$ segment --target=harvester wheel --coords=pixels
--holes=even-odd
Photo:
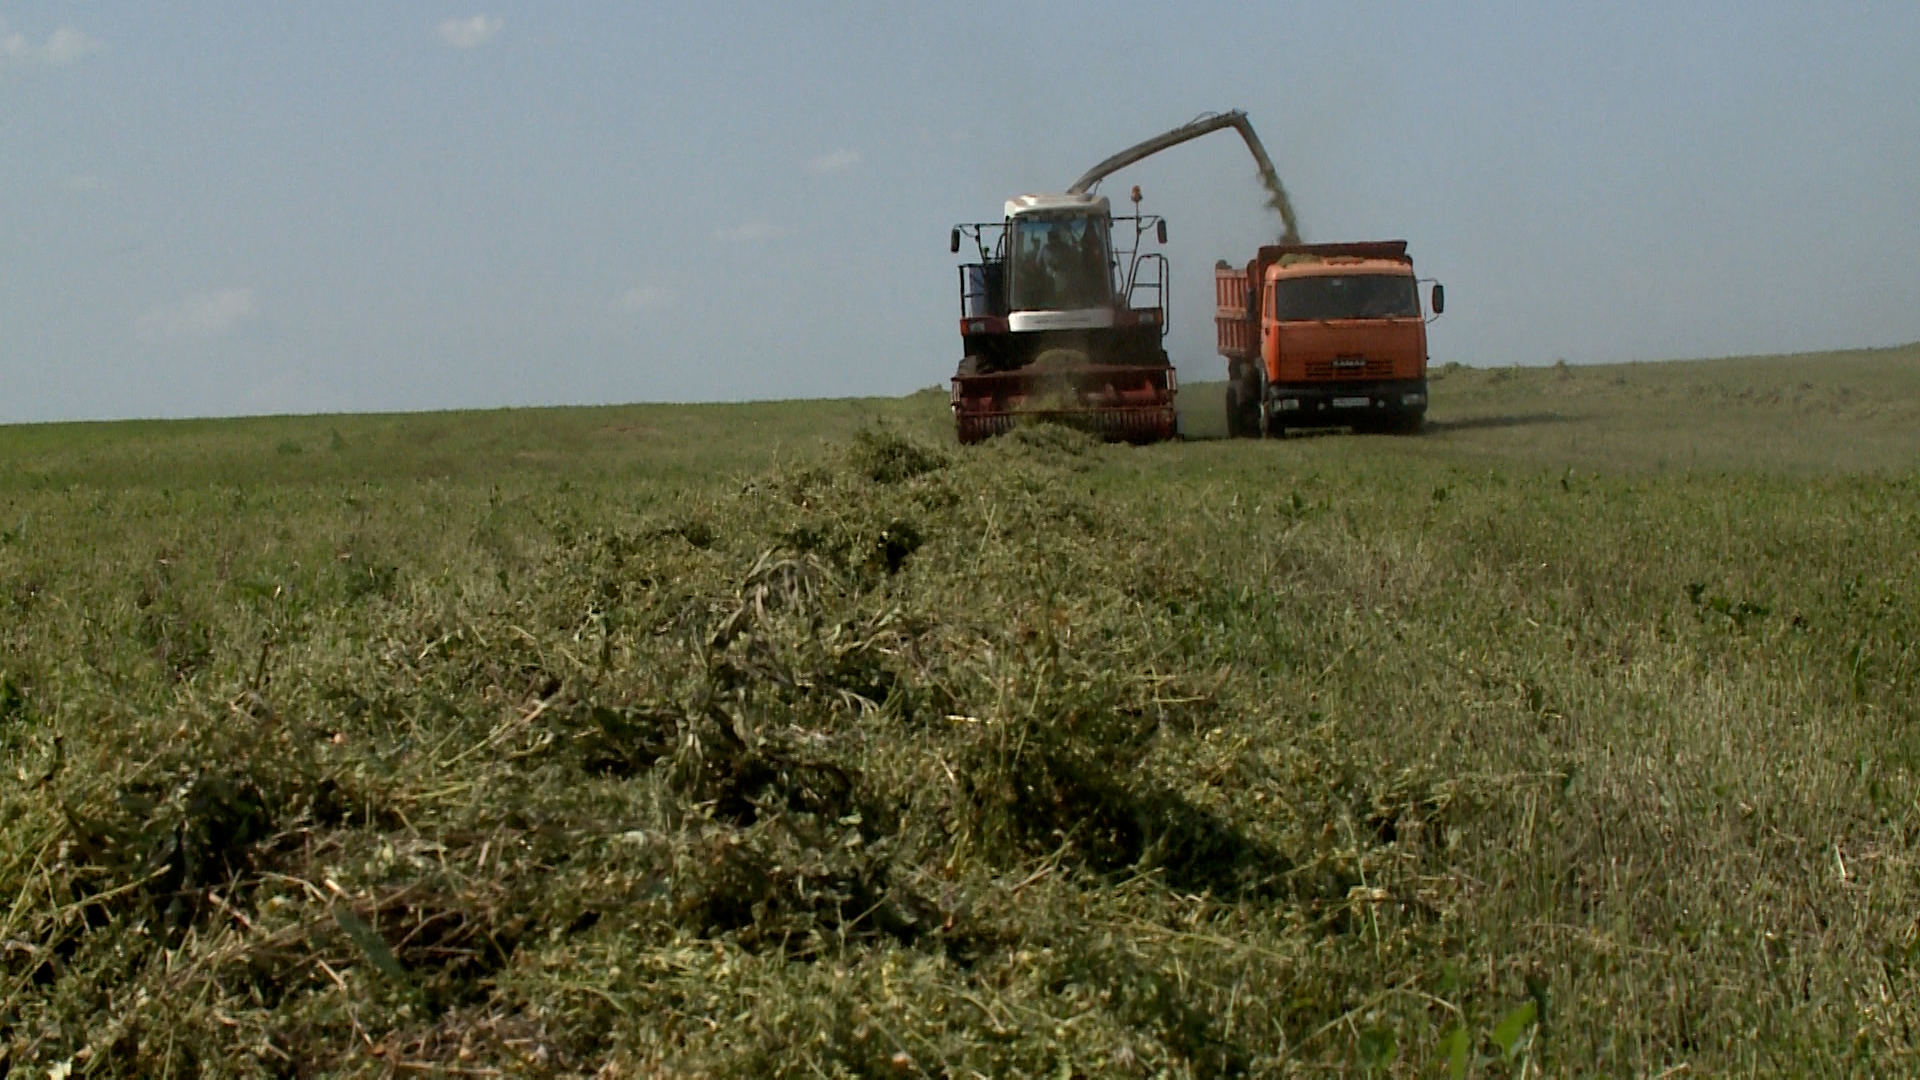
[[[1230,382],[1227,387],[1225,409],[1229,438],[1240,438],[1246,436],[1241,398],[1240,385],[1236,382]]]

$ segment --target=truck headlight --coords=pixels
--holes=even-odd
[[[1281,399],[1277,404],[1277,408],[1281,411],[1293,411],[1300,409],[1300,401],[1297,399]]]
[[[1415,406],[1424,405],[1426,401],[1425,395],[1420,393],[1410,393],[1403,396],[1403,405],[1410,406]]]

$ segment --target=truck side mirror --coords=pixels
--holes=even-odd
[[[1167,243],[1168,235],[1166,223],[1163,218],[1156,223],[1156,233],[1157,241],[1163,245]]]
[[[950,252],[957,254],[960,250],[960,231],[957,227],[950,232]]]
[[[1432,286],[1431,295],[1431,310],[1436,315],[1443,314],[1445,306],[1445,294],[1443,285],[1437,282]]]

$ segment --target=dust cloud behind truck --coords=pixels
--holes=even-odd
[[[1218,263],[1215,278],[1218,351],[1229,361],[1227,407],[1229,432],[1236,436],[1279,436],[1290,428],[1345,426],[1361,432],[1413,433],[1421,428],[1428,404],[1426,315],[1422,311],[1420,288],[1405,241],[1265,245],[1244,268]],[[1444,288],[1433,283],[1430,307],[1435,316],[1444,310]]]

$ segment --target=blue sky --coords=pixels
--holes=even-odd
[[[0,421],[889,394],[944,383],[958,358],[956,282],[945,234],[954,221],[993,218],[1007,195],[1062,188],[1106,154],[1208,110],[1246,109],[1278,163],[1309,239],[1408,238],[1421,271],[1447,282],[1450,310],[1432,330],[1433,360],[1489,365],[1636,360],[1898,344],[1920,339],[1920,4],[1724,3],[973,4],[551,3],[30,2],[0,2]],[[1187,380],[1221,377],[1209,326],[1212,262],[1243,259],[1276,228],[1243,148],[1226,132],[1141,164],[1108,182],[1116,196],[1136,182],[1170,223],[1175,286],[1170,349]]]

